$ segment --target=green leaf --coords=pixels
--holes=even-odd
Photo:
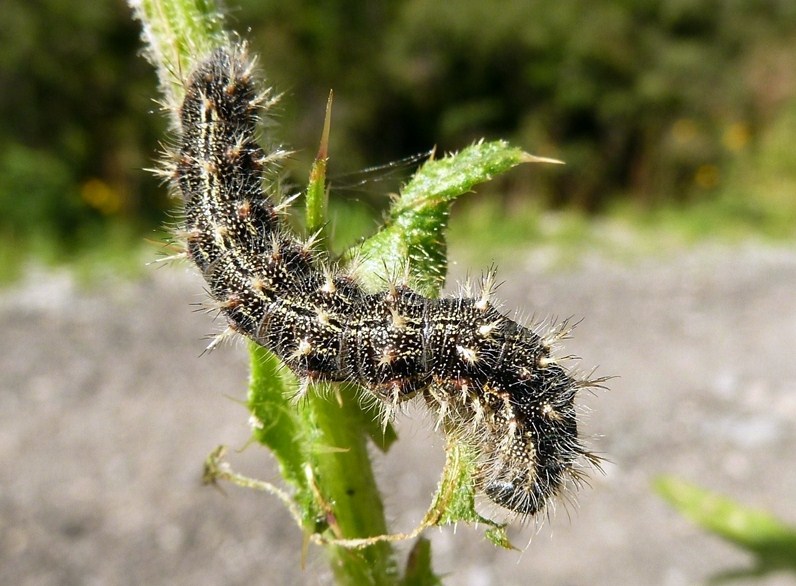
[[[754,555],[754,566],[750,569],[730,571],[715,578],[718,582],[749,576],[757,576],[784,569],[796,573],[796,527],[785,524],[767,512],[746,507],[732,500],[674,477],[664,476],[655,480],[654,485],[657,492],[683,515],[704,529]]]
[[[486,537],[495,545],[509,549],[514,549],[505,532],[505,526],[478,514],[475,509],[475,500],[476,492],[474,480],[476,476],[476,453],[471,445],[449,441],[446,451],[446,461],[441,480],[434,498],[432,509],[437,514],[433,524],[440,525],[455,524],[462,521],[471,524],[482,524],[488,527]]]
[[[322,512],[315,502],[306,474],[305,464],[311,460],[312,446],[305,424],[296,406],[290,403],[289,397],[296,393],[298,382],[293,373],[284,367],[275,355],[251,341],[249,345],[250,363],[250,376],[248,404],[254,423],[253,435],[258,442],[270,448],[278,463],[281,475],[296,491],[294,498],[300,507],[304,527],[311,529]]]
[[[391,208],[386,224],[382,230],[351,251],[348,257],[359,257],[362,261],[357,268],[357,274],[363,283],[374,289],[383,288],[385,280],[403,273],[407,263],[414,287],[426,296],[437,296],[444,283],[447,267],[445,232],[451,206],[457,198],[473,189],[476,185],[488,181],[522,163],[535,162],[559,162],[554,160],[535,157],[502,141],[477,143],[457,153],[426,162],[401,191],[400,197]]]
[[[401,582],[402,586],[439,586],[443,583],[433,572],[432,568],[431,549],[430,541],[424,538],[419,538],[410,552],[407,560],[406,569],[403,580]]]
[[[485,537],[495,546],[511,550],[519,550],[511,542],[506,531],[506,526],[501,525],[492,527],[485,532]]]
[[[326,186],[326,176],[328,157],[328,145],[331,121],[332,94],[330,94],[327,104],[324,125],[319,149],[310,172],[305,205],[307,231],[311,234],[324,229],[327,217],[328,203],[328,192]]]

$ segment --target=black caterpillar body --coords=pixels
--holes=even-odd
[[[578,389],[591,383],[576,380],[550,356],[554,333],[545,338],[499,313],[489,301],[488,283],[480,297],[427,298],[400,284],[378,293],[369,293],[287,230],[262,182],[269,158],[255,140],[262,96],[252,78],[251,63],[242,48],[221,48],[199,64],[187,79],[185,98],[180,110],[179,150],[170,176],[184,200],[187,252],[205,276],[212,297],[234,329],[274,352],[304,381],[353,381],[384,403],[390,414],[399,403],[421,393],[448,434],[475,447],[479,456],[478,487],[497,504],[523,515],[534,515],[571,480],[578,484],[585,464],[596,461],[579,439],[574,401]]]

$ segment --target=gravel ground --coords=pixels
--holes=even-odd
[[[0,585],[103,584],[329,584],[321,552],[312,547],[302,570],[300,534],[275,498],[227,486],[223,493],[200,485],[203,459],[218,443],[242,447],[248,438],[247,413],[241,405],[246,385],[245,352],[238,344],[200,357],[204,336],[212,328],[206,315],[192,312],[189,303],[200,299],[201,282],[185,268],[152,270],[136,283],[110,279],[102,286],[83,291],[66,273],[37,273],[0,295],[0,459]],[[569,271],[546,271],[536,255],[517,253],[501,272],[505,307],[532,308],[538,318],[550,315],[584,317],[567,348],[582,357],[583,368],[599,365],[598,374],[617,375],[609,391],[583,397],[590,410],[587,432],[602,436],[593,443],[611,462],[579,496],[577,510],[560,511],[550,523],[515,531],[516,542],[526,547],[522,552],[497,550],[481,539],[481,528],[431,530],[437,572],[449,574],[448,584],[485,585],[696,584],[718,571],[747,565],[747,556],[693,527],[652,493],[649,482],[660,473],[674,474],[796,522],[796,250],[749,245],[731,249],[710,247],[622,264],[594,258]],[[408,529],[422,516],[443,462],[442,445],[427,418],[416,413],[397,422],[402,442],[377,464],[390,515],[398,529]],[[231,457],[237,470],[262,478],[275,480],[275,466],[265,451],[254,448]],[[794,584],[792,575],[769,576],[763,584]]]

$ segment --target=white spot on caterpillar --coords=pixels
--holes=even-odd
[[[397,310],[390,306],[391,322],[391,327],[397,330],[402,329],[406,327],[407,321],[405,317],[400,314]]]
[[[499,322],[494,322],[482,325],[478,327],[478,334],[482,337],[486,338],[490,337],[495,329],[499,324]]]
[[[552,357],[546,356],[540,356],[537,361],[537,366],[543,369],[555,364],[556,364],[556,359]]]
[[[457,345],[456,348],[457,351],[464,361],[471,365],[477,363],[479,359],[477,351],[471,348],[468,348],[463,346]]]
[[[299,343],[296,352],[296,357],[302,356],[306,356],[312,353],[313,349],[313,345],[310,341],[306,339],[302,339]]]

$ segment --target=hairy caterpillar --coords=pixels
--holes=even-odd
[[[478,487],[494,502],[519,514],[534,515],[571,480],[578,484],[585,463],[598,461],[579,440],[574,399],[579,389],[593,383],[574,379],[550,354],[558,332],[544,337],[506,317],[490,303],[491,278],[484,279],[481,295],[428,299],[401,283],[376,293],[366,292],[352,277],[335,268],[313,249],[312,242],[301,242],[284,225],[262,179],[272,158],[256,142],[257,117],[265,96],[258,91],[244,48],[218,48],[188,75],[181,111],[177,154],[167,173],[184,202],[186,251],[206,279],[211,296],[233,329],[271,350],[304,381],[353,381],[382,402],[390,414],[398,404],[420,393],[437,415],[445,432],[475,447],[479,456]]]

